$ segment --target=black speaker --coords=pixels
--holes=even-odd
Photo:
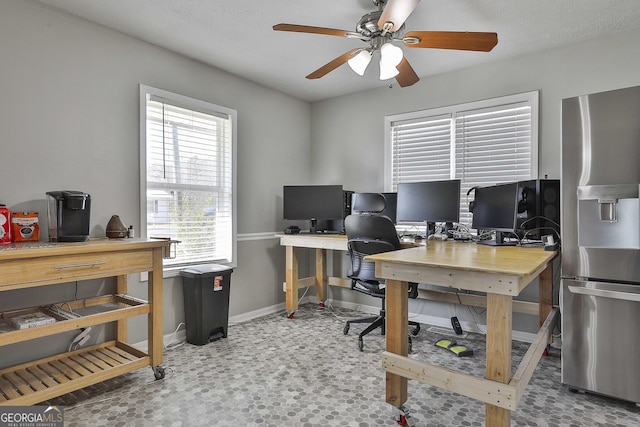
[[[351,214],[352,207],[352,203],[353,191],[343,190],[343,215],[342,219],[317,220],[317,231],[322,232],[336,232],[344,234],[344,218]]]
[[[521,238],[538,239],[545,235],[553,235],[558,240],[560,233],[560,180],[546,179],[536,179],[536,180],[518,181],[518,200],[517,227],[518,233]]]

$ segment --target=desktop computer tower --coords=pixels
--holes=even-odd
[[[560,180],[550,179],[534,179],[536,180],[518,181],[518,207],[516,224],[516,228],[520,237],[530,239],[538,240],[545,235],[553,235],[557,241],[560,235]]]
[[[343,214],[341,219],[317,220],[317,226],[316,228],[317,232],[332,232],[343,233],[345,232],[344,225],[344,218],[351,214],[352,206],[352,198],[354,193],[353,191],[343,190]]]

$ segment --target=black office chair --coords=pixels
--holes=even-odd
[[[381,334],[385,335],[385,288],[384,279],[380,279],[375,276],[375,263],[363,260],[365,256],[400,249],[400,242],[394,225],[389,217],[374,214],[383,211],[385,207],[385,200],[383,195],[378,193],[355,193],[351,209],[356,213],[345,217],[345,230],[348,240],[348,251],[351,261],[348,276],[351,280],[351,289],[381,299],[381,309],[379,315],[348,320],[343,331],[346,336],[352,323],[371,323],[368,327],[359,334],[358,345],[360,350],[363,351],[363,337],[377,328],[381,328]],[[409,297],[416,298],[418,293],[417,283],[409,283]],[[410,320],[408,324],[415,327],[411,332],[414,336],[418,334],[421,325]],[[411,336],[409,336],[409,351],[411,351]]]

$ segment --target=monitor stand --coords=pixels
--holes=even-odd
[[[429,236],[435,234],[436,228],[436,223],[434,222],[427,222],[426,224],[426,228],[425,239],[428,239]]]
[[[477,243],[479,244],[491,246],[515,246],[518,244],[515,242],[510,241],[506,241],[505,242],[503,233],[499,231],[494,232],[496,235],[495,240],[482,240]]]

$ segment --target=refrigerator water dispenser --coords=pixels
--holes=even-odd
[[[580,247],[623,249],[640,249],[640,213],[639,184],[623,184],[619,185],[600,185],[578,186],[578,243]]]

